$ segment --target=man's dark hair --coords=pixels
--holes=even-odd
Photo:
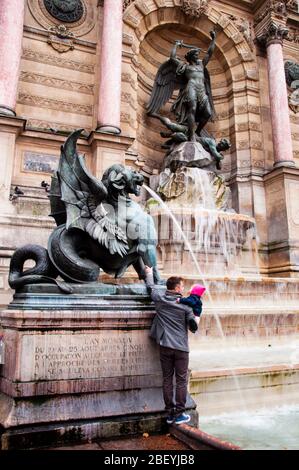
[[[166,282],[166,286],[168,290],[174,290],[178,284],[179,285],[184,279],[181,277],[175,276],[171,276]]]

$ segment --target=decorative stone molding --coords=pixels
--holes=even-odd
[[[196,17],[198,18],[202,16],[202,14],[206,13],[208,8],[208,0],[182,0],[181,10],[188,16]]]
[[[121,95],[121,101],[126,103],[130,105],[132,107],[130,108],[136,109],[133,96],[129,93],[122,92]]]
[[[130,114],[129,113],[121,112],[121,118],[120,116],[121,122],[129,124],[133,129],[135,126],[135,120],[131,118]]]
[[[252,52],[254,50],[253,33],[253,24],[247,19],[235,16],[236,15],[228,15],[227,17],[229,21],[232,21],[235,26],[245,39],[247,42]]]
[[[133,29],[137,40],[133,42],[137,46],[136,55],[138,52],[138,42],[141,44],[146,34],[166,21],[173,24],[177,24],[181,22],[182,18],[180,12],[179,7],[183,8],[183,0],[155,0],[155,2],[146,2],[146,14],[143,6],[141,9],[141,1],[134,0],[124,12],[123,16],[124,26],[124,34],[132,34]],[[206,0],[205,2],[192,0],[192,5],[199,9],[197,14],[205,15],[214,25],[214,27],[220,26],[224,33],[230,41],[230,49],[233,47],[232,42],[234,43],[236,50],[241,62],[251,61],[254,60],[251,48],[247,41],[231,20],[225,17],[218,9],[214,7]],[[132,65],[138,66],[135,55],[132,59]],[[186,8],[191,6],[191,0],[184,2]],[[190,21],[186,13],[186,24]],[[199,28],[194,24],[195,29]]]
[[[93,107],[89,105],[83,105],[71,103],[66,103],[68,102],[48,98],[40,97],[42,96],[31,95],[27,93],[19,92],[18,103],[31,106],[38,106],[36,107],[51,109],[71,113],[89,116],[93,116]]]
[[[41,53],[24,47],[22,57],[23,59],[30,60],[36,62],[43,63],[69,69],[87,73],[94,74],[95,70],[94,65],[86,64],[72,60],[67,59],[60,57],[54,55]]]
[[[130,123],[130,115],[127,113],[121,112],[121,121],[123,122]]]
[[[124,11],[136,0],[123,0],[123,11]]]
[[[33,129],[42,130],[46,131],[53,132],[53,130],[63,132],[72,132],[78,128],[75,126],[71,126],[64,123],[42,120],[32,119],[28,119],[26,123],[26,128],[29,129]],[[91,128],[85,128],[85,129],[88,133],[91,132]]]
[[[66,52],[70,50],[73,50],[75,46],[74,47],[73,39],[76,37],[74,33],[69,30],[65,25],[61,24],[59,25],[51,26],[48,30],[49,35],[48,42],[54,49],[60,53]]]
[[[149,6],[148,6],[146,1],[138,0],[136,0],[135,3],[136,8],[143,14],[146,15],[150,12],[150,10]]]
[[[79,82],[61,79],[54,77],[47,76],[31,72],[22,71],[20,75],[20,81],[24,82],[41,84],[45,86],[73,91],[90,95],[94,95],[94,86]]]
[[[254,21],[254,25],[256,25],[263,21],[266,17],[270,15],[272,19],[286,19],[287,15],[288,15],[287,8],[285,2],[278,0],[268,0],[258,12],[256,16]]]
[[[297,44],[299,43],[299,29],[290,27],[289,30],[289,32],[286,38],[285,39],[290,42],[293,42]]]
[[[123,33],[123,38],[122,40],[124,44],[131,46],[133,45],[134,40],[132,36],[128,34]]]
[[[126,23],[134,29],[138,26],[139,23],[138,18],[137,18],[131,14],[126,11],[124,15],[123,19],[125,22]]]
[[[299,13],[298,0],[287,0],[286,3],[286,7],[288,11],[297,13],[297,14]]]
[[[276,43],[282,44],[283,40],[287,37],[289,30],[286,28],[282,26],[271,21],[271,22],[268,27],[264,30],[262,34],[257,37],[257,41],[263,46],[267,46],[271,44]]]

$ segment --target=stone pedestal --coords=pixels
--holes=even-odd
[[[298,208],[299,186],[299,170],[294,168],[279,167],[273,170],[264,177],[266,194],[266,198],[268,225],[268,231],[269,271],[269,276],[299,277],[299,217]]]
[[[2,369],[0,403],[0,421],[2,429],[2,449],[26,448],[57,444],[61,442],[81,442],[91,439],[146,432],[158,432],[162,430],[165,420],[161,372],[157,345],[150,339],[148,334],[154,311],[150,300],[145,294],[145,286],[106,286],[102,284],[76,286],[74,295],[61,295],[55,286],[28,286],[15,296],[14,300],[1,315],[1,323],[4,330],[5,355]],[[193,401],[189,398],[188,408],[196,409]],[[194,425],[197,419],[195,410],[192,414]]]
[[[202,168],[213,167],[213,160],[211,156],[203,147],[199,142],[183,142],[183,143],[176,145],[170,153],[164,158],[163,165],[163,169],[170,168],[173,173],[181,166],[185,166],[198,168]]]
[[[115,134],[93,132],[90,136],[89,143],[91,146],[93,156],[92,163],[92,172],[99,178],[101,178],[104,171],[113,164],[125,164],[125,153],[132,144],[134,139],[128,136],[114,135]]]

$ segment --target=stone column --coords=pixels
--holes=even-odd
[[[120,0],[104,0],[104,6],[103,29],[102,36],[100,69],[100,83],[98,113],[98,125],[97,130],[110,133],[117,134],[121,133],[120,124],[121,88],[122,45],[122,10],[123,2]]]
[[[291,131],[289,113],[288,99],[286,82],[284,68],[284,64],[282,44],[284,39],[288,33],[287,29],[281,26],[271,22],[266,32],[258,38],[260,42],[266,46],[267,50],[269,84],[271,115],[271,119],[273,139],[274,155],[274,167],[283,166],[295,166],[293,155]]]
[[[1,33],[0,50],[0,114],[5,115],[15,116],[15,110],[17,94],[21,55],[23,34],[24,14],[24,0],[0,0],[0,29]]]

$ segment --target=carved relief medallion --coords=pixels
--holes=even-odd
[[[95,25],[94,4],[94,0],[27,0],[30,13],[37,22],[47,31],[53,26],[58,26],[62,23],[66,24],[69,31],[73,32],[76,38],[82,37],[89,33]]]
[[[81,0],[44,0],[44,4],[48,12],[52,16],[60,21],[70,23],[76,22],[82,18],[84,12],[84,8]]]
[[[181,7],[181,9],[186,15],[195,17],[199,17],[208,10],[208,0],[183,0]]]

